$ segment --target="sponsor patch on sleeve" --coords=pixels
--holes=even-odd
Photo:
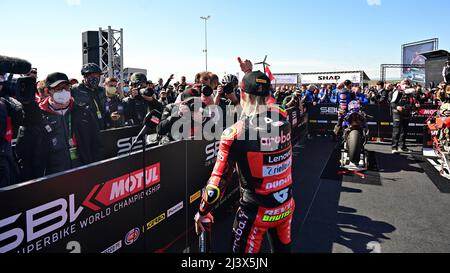
[[[205,190],[204,197],[204,201],[208,204],[210,205],[215,203],[219,200],[220,196],[220,190],[217,186],[213,185],[208,185]]]
[[[237,129],[233,127],[227,129],[223,132],[222,137],[222,138],[227,139],[233,139],[237,134]]]

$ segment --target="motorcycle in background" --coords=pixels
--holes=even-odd
[[[357,101],[352,101],[348,106],[348,112],[345,117],[343,123],[343,148],[341,151],[341,169],[347,170],[353,172],[364,171],[368,169],[368,154],[365,148],[368,140],[369,131],[368,129],[367,116],[364,111],[362,111],[360,103]]]
[[[450,116],[450,103],[444,103],[438,111],[428,119],[426,123],[429,130],[431,134],[433,149],[436,155],[440,158],[441,168],[440,173],[443,175],[450,175]]]

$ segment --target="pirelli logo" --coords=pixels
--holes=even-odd
[[[159,216],[155,218],[149,222],[148,222],[146,226],[147,226],[147,230],[150,230],[151,229],[166,219],[166,213],[164,213]]]
[[[200,190],[194,194],[190,196],[190,204],[192,204],[193,203],[201,197],[201,190]]]

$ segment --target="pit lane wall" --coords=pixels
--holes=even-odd
[[[180,141],[167,145],[148,149],[145,153],[136,151],[129,156],[124,155],[59,174],[7,188],[0,189],[0,253],[10,252],[17,253],[121,253],[182,252],[195,241],[193,217],[199,206],[201,191],[209,177],[216,160],[219,145],[219,141]],[[306,119],[299,109],[290,109],[289,113],[293,128],[293,140],[306,133]],[[117,139],[127,143],[134,135],[123,137],[124,130],[115,130],[121,134],[112,134],[108,145],[117,145]],[[225,199],[237,198],[239,184],[235,181],[228,188]],[[109,153],[119,153],[120,148],[111,146]]]
[[[307,110],[308,116],[308,129],[310,134],[325,134],[333,131],[334,128],[337,123],[337,108],[335,104],[323,104],[315,106],[308,106]],[[388,105],[368,105],[364,107],[365,113],[374,118],[368,118],[369,134],[371,138],[392,138],[393,121],[390,106]],[[408,138],[417,140],[418,142],[422,142],[426,120],[437,111],[438,105],[423,105],[415,111],[415,115],[411,118]]]

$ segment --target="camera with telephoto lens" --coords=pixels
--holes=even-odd
[[[207,85],[203,84],[201,87],[201,92],[204,96],[208,97],[212,95],[214,91],[213,90],[209,85]]]
[[[21,74],[28,74],[31,70],[31,64],[24,60],[2,56],[0,56],[0,85],[2,86],[0,96],[5,97],[12,97],[22,102],[30,102],[35,99],[35,95],[37,91],[36,83],[36,79],[30,76],[26,76],[14,77],[14,75]]]
[[[142,96],[152,97],[155,93],[153,89],[146,88],[142,88],[141,90],[140,88],[139,94]]]
[[[223,86],[223,90],[224,94],[227,94],[228,95],[233,93],[234,89],[233,83],[227,83],[227,84]]]

